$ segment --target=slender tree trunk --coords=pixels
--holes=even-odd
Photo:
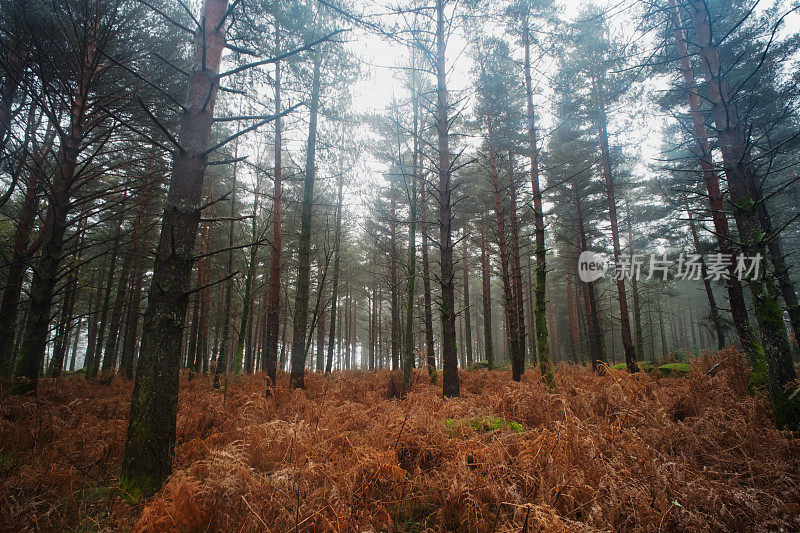
[[[194,260],[193,250],[200,219],[200,207],[210,131],[212,126],[218,81],[220,58],[225,45],[224,18],[228,5],[227,0],[205,0],[203,7],[203,28],[195,32],[194,65],[189,77],[185,109],[178,139],[183,149],[174,151],[172,177],[166,205],[162,218],[162,229],[156,255],[153,277],[144,318],[144,332],[132,398],[128,429],[119,485],[131,498],[148,497],[160,489],[171,472],[175,442],[181,338],[188,300],[189,278]]]
[[[466,365],[473,365],[472,335],[470,316],[469,281],[469,268],[468,243],[465,238],[463,256],[463,267],[464,313],[465,341],[466,357]]]
[[[225,284],[222,324],[222,336],[214,373],[213,387],[217,390],[220,386],[220,376],[228,371],[232,322],[231,318],[232,310],[232,294],[233,280],[229,279]],[[228,241],[229,250],[227,255],[226,274],[230,275],[233,271],[233,254],[236,207],[236,194],[238,163],[234,161],[232,172],[232,184],[230,206],[230,217]],[[279,253],[280,247],[280,241],[273,241],[272,254]],[[274,213],[274,223],[279,225],[280,210],[278,207]],[[234,146],[234,159],[238,158],[238,138]],[[276,166],[275,178],[277,184],[280,180],[280,172]],[[281,120],[278,111],[276,120],[276,124],[280,124]],[[267,342],[267,351],[269,355],[269,342]],[[279,68],[276,62],[276,75]],[[275,197],[279,198],[280,194],[276,193]],[[275,337],[277,343],[277,335]]]
[[[425,345],[426,363],[430,381],[436,383],[436,364],[434,343],[432,305],[429,258],[428,245],[428,235],[429,227],[427,223],[427,185],[424,179],[421,185],[421,209],[422,241],[421,243],[422,253],[424,303]]]
[[[81,57],[82,72],[77,73],[78,82],[71,103],[69,124],[60,139],[61,144],[57,160],[57,167],[50,183],[49,204],[43,230],[42,251],[37,267],[33,271],[27,319],[21,338],[20,350],[16,361],[15,378],[11,392],[22,393],[35,389],[46,347],[51,314],[52,301],[61,263],[64,239],[68,224],[68,214],[77,165],[84,138],[84,125],[89,100],[90,84],[97,68],[98,54],[91,41]]]
[[[517,358],[516,362],[512,360],[512,374],[524,375],[525,363],[525,351],[526,347],[525,336],[525,316],[522,275],[520,259],[519,232],[519,221],[517,215],[517,190],[513,154],[508,152],[509,177],[510,235],[511,239],[509,252],[511,263],[512,301],[512,309],[515,314],[516,332]],[[553,385],[547,381],[547,376],[543,376],[547,385]],[[517,371],[513,371],[513,365],[518,367]]]
[[[621,264],[621,253],[614,187],[611,168],[608,142],[607,123],[602,82],[593,79],[593,88],[598,100],[597,119],[597,125],[601,151],[602,166],[607,196],[615,264],[619,272]],[[617,276],[616,284],[619,302],[622,342],[628,371],[632,373],[639,371],[635,348],[633,344],[629,319],[626,291],[623,277]]]
[[[39,175],[38,164],[34,162],[34,167],[28,177],[25,196],[22,203],[14,240],[11,263],[5,281],[2,303],[0,303],[0,376],[9,376],[11,372],[14,353],[14,339],[17,328],[17,319],[19,308],[19,299],[22,288],[22,284],[29,260],[28,245],[31,230],[34,220],[39,194]]]
[[[396,189],[394,179],[390,183],[390,215],[389,225],[390,245],[390,283],[391,305],[391,369],[396,371],[399,367],[400,330],[399,305],[399,284],[397,268],[398,256],[396,238],[397,215],[396,210]]]
[[[592,356],[592,365],[594,370],[601,370],[602,365],[606,363],[605,345],[603,337],[603,332],[600,325],[600,321],[598,305],[594,282],[584,283],[585,305],[590,333],[589,338],[590,351]],[[575,199],[577,221],[578,241],[580,245],[578,253],[588,250],[588,245],[583,217],[582,202],[577,189],[573,184]]]
[[[248,329],[251,319],[253,288],[257,265],[258,251],[258,213],[260,189],[260,179],[258,179],[256,189],[253,210],[253,214],[251,230],[251,242],[247,273],[245,282],[242,312],[239,331],[236,348],[234,354],[234,362],[233,366],[235,374],[238,375],[242,371],[245,346],[248,333]]]
[[[306,161],[301,220],[301,230],[298,248],[298,270],[292,345],[292,363],[290,379],[290,387],[295,388],[304,388],[305,363],[307,354],[306,337],[308,322],[308,312],[310,269],[311,225],[313,210],[314,183],[316,174],[316,165],[315,160],[317,127],[320,93],[320,74],[322,58],[322,53],[316,49],[313,53],[313,75],[311,99],[309,109],[310,113],[308,143],[306,154]]]
[[[325,354],[325,346],[324,346],[326,330],[325,305],[324,298],[320,297],[318,300],[318,317],[317,336],[316,357],[315,372],[324,372]],[[322,279],[322,268],[320,264],[318,267],[318,277]],[[322,291],[324,288],[321,284],[318,290]]]
[[[636,353],[643,356],[644,352],[640,302],[637,275],[631,276],[631,287],[634,311],[633,315],[634,321],[636,349]],[[626,215],[628,230],[628,241],[629,253],[633,261],[634,254],[634,244],[632,228],[632,218],[630,212],[627,196],[625,199]]]
[[[534,307],[536,338],[537,356],[543,380],[552,390],[555,386],[555,378],[549,352],[549,345],[546,312],[546,255],[542,195],[539,180],[538,151],[533,100],[533,89],[531,73],[529,22],[526,14],[523,28],[525,85],[526,89],[526,103],[530,158],[530,174],[535,216],[535,241],[536,275],[535,303]]]
[[[486,223],[481,221],[481,260],[482,282],[482,299],[485,360],[489,369],[494,368],[494,358],[492,332],[491,293],[491,272],[489,263],[488,244],[486,236]]]
[[[714,165],[712,151],[708,140],[705,122],[705,115],[701,109],[700,98],[686,41],[682,29],[683,25],[674,0],[668,0],[674,29],[673,33],[681,61],[681,70],[686,86],[687,97],[690,107],[695,145],[709,199],[716,238],[720,253],[732,257],[731,235],[719,182],[719,178]],[[735,274],[733,261],[731,262],[726,283],[733,321],[741,344],[752,367],[764,357],[764,351],[755,335],[749,320],[741,282]]]
[[[444,0],[436,0],[436,15],[437,19],[436,42],[437,101],[436,114],[438,141],[438,166],[440,199],[439,206],[440,241],[441,253],[441,279],[442,303],[441,307],[442,329],[443,392],[444,397],[456,397],[460,395],[455,324],[455,301],[452,226],[452,203],[451,166],[449,140],[448,98],[446,82],[446,42]]]
[[[280,294],[281,290],[282,214],[282,121],[279,116],[281,111],[281,61],[275,61],[275,108],[276,112],[274,158],[275,162],[274,177],[273,210],[273,231],[270,276],[265,345],[267,380],[267,393],[277,382],[278,347],[281,303]],[[275,43],[276,54],[280,53],[280,27],[276,19],[275,38]]]
[[[700,244],[696,227],[692,213],[686,200],[684,204],[687,214],[690,231],[697,254],[700,255],[701,273],[709,305],[711,319],[716,333],[718,349],[721,350],[726,346],[724,324],[718,310],[710,280],[708,278],[706,264],[701,255]]]
[[[75,327],[75,332],[73,336],[73,342],[69,366],[69,370],[71,373],[75,371],[75,367],[77,355],[77,351],[79,343],[80,337],[80,332],[82,324],[82,319],[80,316],[77,323]]]
[[[416,262],[417,200],[419,137],[418,133],[419,115],[419,108],[417,100],[416,89],[414,82],[416,78],[412,77],[413,136],[412,163],[412,179],[410,195],[408,199],[410,220],[409,231],[408,268],[406,291],[406,313],[404,343],[403,389],[404,395],[410,391],[411,379],[411,370],[414,365],[414,336],[413,332],[416,271]]]
[[[105,291],[101,311],[99,328],[97,333],[96,348],[96,354],[92,361],[92,366],[87,369],[87,378],[91,378],[96,377],[101,367],[102,349],[103,343],[106,338],[105,334],[108,323],[108,312],[110,307],[112,287],[116,270],[116,265],[120,252],[119,253],[122,228],[123,214],[125,210],[125,200],[120,207],[119,217],[114,238],[110,252],[111,258],[107,278],[105,284]],[[103,364],[102,368],[105,370],[109,367]]]
[[[721,151],[739,237],[744,255],[751,258],[766,256],[764,236],[758,214],[757,198],[751,193],[757,186],[758,180],[743,126],[739,120],[736,105],[730,98],[728,85],[720,61],[716,45],[712,41],[711,24],[705,4],[698,0],[690,0],[693,23],[700,48],[712,114],[718,135],[718,143]],[[790,399],[785,386],[796,379],[796,374],[783,315],[776,293],[773,278],[759,273],[759,277],[747,279],[752,297],[762,339],[766,362],[766,384],[771,398],[778,427],[795,430],[800,426],[800,394]],[[763,370],[757,360],[756,376]]]
[[[332,286],[330,323],[328,343],[327,357],[325,369],[325,373],[329,374],[332,370],[334,345],[336,336],[337,308],[339,278],[340,260],[341,223],[342,215],[343,191],[343,174],[339,174],[337,186],[337,199],[336,222],[334,249],[334,267],[332,281]]]
[[[524,368],[520,368],[519,359],[517,312],[514,306],[515,301],[511,277],[509,270],[511,261],[506,239],[505,218],[501,195],[493,136],[492,118],[487,112],[487,127],[489,151],[490,172],[494,196],[494,208],[496,217],[497,231],[504,299],[504,308],[507,328],[506,333],[512,367],[512,376],[515,381],[520,381]]]

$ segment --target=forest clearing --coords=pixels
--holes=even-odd
[[[0,530],[63,531],[800,531],[800,298],[800,3],[794,0],[0,0]]]
[[[389,398],[400,382],[390,371],[309,374],[305,390],[290,391],[286,375],[270,398],[265,398],[263,374],[230,381],[226,392],[212,389],[209,378],[182,379],[174,472],[161,493],[143,505],[127,502],[117,484],[131,383],[118,378],[105,385],[71,376],[60,383],[41,381],[37,398],[9,398],[4,386],[0,414],[0,506],[0,528],[49,530],[224,531],[524,531],[538,531],[679,530],[792,531],[800,527],[800,441],[780,435],[769,416],[765,398],[747,396],[747,373],[740,353],[730,350],[694,361],[688,376],[666,377],[613,371],[598,377],[590,368],[562,365],[556,372],[557,393],[546,392],[537,371],[528,371],[519,384],[505,371],[461,371],[462,394],[459,400],[444,400],[422,371],[415,371],[413,392],[404,400]],[[706,372],[721,361],[710,376]]]

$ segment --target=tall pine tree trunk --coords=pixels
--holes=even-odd
[[[298,269],[292,344],[292,359],[290,379],[290,386],[294,388],[304,388],[305,363],[307,352],[306,335],[308,327],[308,309],[310,274],[311,224],[313,212],[314,184],[316,173],[316,142],[321,80],[320,82],[322,55],[321,51],[315,49],[313,53],[313,73],[311,98],[309,108],[310,112],[308,142],[306,152],[305,178],[301,217],[301,229],[298,250]]]
[[[268,304],[267,310],[265,340],[266,368],[268,383],[268,391],[277,384],[278,349],[281,303],[280,293],[281,289],[282,218],[282,122],[280,117],[281,107],[281,61],[275,61],[275,111],[277,118],[275,122],[274,158],[275,162],[274,177],[273,210],[273,231]],[[275,41],[276,54],[280,52],[280,26],[276,20]]]
[[[175,441],[181,340],[189,293],[189,280],[194,260],[194,245],[200,220],[200,208],[210,132],[213,121],[221,54],[225,45],[224,18],[228,5],[227,0],[205,0],[203,7],[203,27],[195,31],[194,64],[188,80],[188,88],[178,141],[183,149],[174,151],[172,175],[166,206],[162,218],[162,229],[156,255],[153,277],[144,318],[144,331],[132,397],[130,415],[120,479],[120,487],[132,498],[151,495],[161,488],[172,470]]]
[[[689,103],[695,144],[706,189],[708,194],[714,227],[714,231],[720,253],[729,256],[733,255],[731,236],[719,181],[719,177],[714,166],[712,153],[706,130],[705,115],[702,110],[694,73],[686,41],[682,30],[683,24],[674,0],[670,0],[669,6],[673,25],[673,34],[681,61],[681,72],[686,86],[687,98]],[[735,274],[733,261],[731,262],[726,283],[732,318],[741,344],[752,366],[764,357],[764,351],[757,338],[750,323],[741,282]]]
[[[731,100],[728,86],[716,47],[712,40],[711,23],[705,4],[698,0],[690,0],[692,18],[701,53],[703,68],[720,150],[722,154],[724,168],[743,254],[747,257],[766,257],[765,240],[758,214],[758,198],[752,192],[757,189],[758,179],[743,125],[739,120],[736,103]],[[766,384],[771,398],[778,427],[795,430],[800,426],[800,395],[789,398],[786,386],[796,379],[796,370],[793,363],[785,324],[772,277],[760,271],[759,276],[747,280],[750,289],[761,334],[766,361]],[[761,370],[757,363],[756,374]]]
[[[611,229],[614,258],[617,271],[621,269],[621,252],[614,186],[610,158],[607,128],[607,120],[602,82],[597,80],[593,80],[593,87],[597,100],[597,126],[601,152],[602,166],[608,204],[610,225]],[[623,276],[617,276],[616,284],[619,303],[622,341],[627,369],[631,373],[639,371],[635,349],[632,339],[629,317],[626,291]]]
[[[542,195],[539,180],[538,151],[534,109],[532,96],[533,92],[531,73],[529,23],[526,15],[523,28],[525,85],[526,89],[526,103],[530,158],[530,175],[535,215],[535,237],[536,281],[534,310],[537,357],[543,379],[550,388],[555,388],[555,381],[552,363],[550,358],[547,322],[546,315],[546,255]]]
[[[431,287],[430,276],[428,238],[429,227],[427,223],[427,184],[423,179],[420,203],[421,203],[422,241],[421,243],[423,275],[424,305],[425,343],[425,353],[427,369],[431,383],[436,383],[436,364],[434,343]]]
[[[486,224],[483,220],[481,223],[481,257],[482,291],[483,322],[484,340],[484,356],[489,369],[494,368],[494,357],[492,331],[492,316],[491,309],[492,305],[491,296],[491,272],[489,263],[488,242],[486,236]]]
[[[441,309],[442,331],[443,387],[443,396],[448,397],[455,397],[460,395],[455,323],[455,300],[452,225],[452,200],[451,167],[449,138],[448,98],[446,80],[447,69],[446,62],[446,41],[444,0],[436,0],[436,53],[437,99],[436,111],[439,188],[440,197],[439,206],[440,239],[441,255],[441,282],[442,300]]]

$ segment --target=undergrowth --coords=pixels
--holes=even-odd
[[[180,531],[427,531],[520,531],[526,522],[529,530],[800,530],[800,440],[776,431],[765,398],[747,395],[747,368],[741,356],[729,357],[707,376],[706,371],[732,352],[690,360],[691,372],[680,380],[611,370],[603,378],[582,367],[562,365],[557,369],[557,393],[545,392],[537,370],[529,370],[517,384],[507,372],[480,370],[461,372],[462,399],[444,400],[423,369],[414,373],[413,389],[405,400],[391,399],[392,378],[389,372],[337,373],[328,378],[309,373],[306,391],[289,391],[285,374],[270,399],[264,397],[264,378],[260,374],[230,381],[226,397],[211,388],[210,379],[181,380],[175,471],[163,491],[144,504],[127,504],[116,488],[132,385],[118,378],[106,386],[74,376],[58,380],[41,380],[36,397],[10,397],[5,383],[0,392],[0,529]],[[455,439],[445,420],[460,422],[466,429]]]

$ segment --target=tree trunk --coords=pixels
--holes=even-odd
[[[728,85],[719,58],[716,45],[712,42],[711,23],[704,3],[698,0],[690,0],[693,23],[700,48],[712,114],[718,134],[718,143],[721,151],[739,237],[744,255],[751,258],[766,256],[764,236],[758,214],[757,198],[751,193],[757,186],[758,180],[743,126],[740,122],[735,103],[730,99]],[[785,386],[796,379],[796,371],[793,362],[786,328],[772,277],[762,275],[748,281],[762,338],[766,362],[766,384],[771,398],[778,427],[795,430],[800,426],[800,394],[790,399]],[[756,377],[764,370],[758,362],[755,371]]]
[[[525,366],[525,351],[526,347],[525,336],[525,317],[523,284],[520,257],[519,234],[519,221],[517,215],[517,190],[513,155],[510,151],[508,155],[509,177],[509,199],[510,213],[509,211],[511,241],[509,250],[511,263],[512,301],[512,308],[515,315],[515,321],[517,328],[516,336],[517,354],[517,361],[512,360],[512,374],[524,375]],[[546,385],[552,386],[547,377],[543,372]],[[514,364],[518,369],[514,370]]]
[[[277,384],[278,347],[281,303],[280,295],[281,289],[282,219],[282,121],[280,117],[281,107],[281,61],[275,61],[275,113],[277,117],[275,123],[274,158],[275,162],[274,177],[273,210],[273,231],[268,304],[266,321],[265,346],[267,381],[267,392]],[[280,53],[280,27],[276,19],[275,38],[276,54]]]
[[[685,38],[682,29],[683,24],[674,0],[668,0],[674,29],[673,33],[681,61],[681,70],[686,86],[687,97],[690,107],[695,145],[709,199],[716,238],[720,253],[728,256],[732,255],[731,236],[717,173],[713,161],[713,157],[707,134],[705,123],[705,115],[702,111],[693,69]],[[728,279],[726,283],[733,321],[741,344],[752,366],[756,366],[758,360],[763,359],[764,351],[755,335],[749,320],[741,282],[735,274],[733,262],[731,262]]]
[[[635,338],[636,346],[636,353],[643,356],[644,352],[640,302],[638,286],[638,276],[634,275],[631,278],[631,287],[634,311],[633,315],[634,317]],[[628,230],[628,242],[629,252],[632,261],[634,254],[634,244],[632,228],[632,221],[627,196],[625,199],[626,215]]]
[[[397,256],[396,233],[397,220],[396,207],[396,188],[393,178],[390,182],[390,217],[389,224],[390,246],[390,283],[391,305],[391,369],[396,370],[399,368],[400,326],[398,295],[399,289],[397,266],[398,257]]]
[[[715,331],[717,338],[717,346],[720,351],[726,346],[724,324],[718,310],[713,292],[712,286],[707,274],[707,267],[701,255],[700,244],[696,227],[692,213],[687,200],[684,204],[688,219],[690,231],[692,237],[695,250],[700,257],[701,273],[709,305],[710,315]]]
[[[426,362],[430,383],[436,383],[436,364],[434,344],[432,309],[432,302],[428,245],[428,235],[429,227],[427,223],[427,185],[424,179],[421,185],[421,209],[422,241],[421,243],[422,253],[424,303],[425,343]]]
[[[340,260],[341,223],[342,215],[343,193],[343,173],[340,173],[337,182],[337,198],[336,223],[334,249],[334,267],[332,281],[332,286],[330,324],[328,342],[327,359],[324,373],[329,374],[332,370],[334,345],[336,336],[337,308],[339,278]]]
[[[5,281],[2,303],[0,303],[0,376],[10,376],[12,367],[12,361],[14,354],[14,339],[17,328],[17,319],[19,308],[19,299],[21,292],[25,273],[30,257],[27,249],[31,229],[33,224],[40,191],[39,186],[40,162],[34,161],[32,169],[28,177],[25,196],[23,200],[14,239],[12,258]]]
[[[110,250],[111,258],[107,278],[105,284],[105,291],[101,311],[99,328],[97,332],[96,349],[96,354],[92,361],[92,366],[87,369],[86,377],[91,378],[96,377],[101,367],[102,348],[105,338],[105,333],[108,323],[108,312],[110,307],[112,287],[116,270],[116,264],[120,254],[119,252],[122,229],[123,214],[125,210],[124,199],[123,203],[120,207],[120,212],[114,239]],[[108,368],[106,365],[102,365],[104,370]]]
[[[440,200],[439,205],[440,242],[441,252],[441,279],[442,303],[441,308],[442,330],[443,387],[443,397],[456,397],[460,395],[455,324],[455,299],[452,228],[452,203],[451,166],[449,146],[448,98],[446,82],[446,44],[444,0],[436,0],[436,15],[437,19],[436,38],[437,101],[436,113],[438,140],[438,168]]]
[[[185,110],[182,117],[179,142],[183,149],[174,151],[172,177],[166,205],[162,218],[162,229],[156,255],[153,277],[144,318],[144,330],[133,393],[120,480],[120,487],[132,498],[148,497],[160,489],[171,472],[175,443],[181,337],[188,299],[188,285],[194,259],[193,249],[200,220],[200,210],[209,136],[212,124],[221,53],[225,45],[224,18],[228,4],[227,0],[205,0],[203,7],[203,28],[195,32],[194,65],[189,78]]]
[[[594,282],[584,283],[584,301],[586,313],[588,317],[588,324],[590,332],[589,337],[589,342],[592,359],[592,366],[594,370],[600,370],[602,365],[607,361],[603,336],[603,332],[600,325],[600,321],[598,305]],[[579,247],[578,253],[588,250],[588,245],[583,217],[582,202],[577,187],[573,185],[575,200],[577,219],[577,227]]]
[[[42,253],[37,266],[33,271],[33,279],[31,283],[27,322],[22,333],[20,350],[16,361],[15,380],[12,385],[12,393],[23,393],[35,389],[39,372],[46,348],[53,296],[60,269],[65,234],[68,223],[68,213],[78,159],[84,138],[84,124],[89,100],[90,82],[97,66],[97,50],[89,43],[82,57],[83,72],[77,73],[78,81],[72,99],[69,124],[64,133],[60,135],[61,146],[57,160],[57,167],[50,183],[49,204],[43,230]]]
[[[607,121],[602,83],[593,79],[593,86],[598,105],[597,114],[597,125],[601,151],[602,166],[607,196],[615,265],[619,273],[621,266],[621,251],[613,179],[611,169],[607,129]],[[628,371],[632,373],[639,371],[635,348],[633,344],[629,319],[626,291],[623,276],[617,276],[616,284],[619,302],[622,341]]]
[[[298,248],[298,270],[292,345],[292,360],[290,382],[291,388],[304,388],[305,363],[307,354],[306,337],[308,322],[308,312],[310,269],[311,225],[313,212],[314,184],[316,173],[315,162],[317,127],[320,93],[320,74],[322,58],[322,53],[318,50],[313,51],[313,74],[311,99],[309,109],[310,115],[304,186],[304,194],[302,203],[301,230]]]
[[[518,330],[517,315],[514,305],[515,300],[513,290],[511,276],[509,272],[510,256],[506,239],[505,220],[501,196],[495,149],[493,139],[492,118],[487,112],[487,126],[491,180],[494,194],[494,207],[496,218],[498,243],[500,256],[501,275],[503,286],[505,316],[506,320],[506,334],[512,368],[512,378],[516,381],[520,381],[523,369],[519,364]]]
[[[529,23],[526,14],[523,30],[523,39],[525,50],[524,63],[526,94],[526,104],[529,140],[530,162],[530,175],[535,216],[535,241],[536,275],[535,303],[534,308],[537,355],[543,380],[552,390],[555,386],[555,382],[552,364],[550,357],[546,312],[546,255],[542,195],[539,180],[538,151],[534,109],[532,95],[533,90],[531,75]]]
[[[470,317],[469,280],[469,270],[468,243],[465,238],[463,254],[463,266],[464,316],[465,338],[466,360],[467,365],[473,365],[472,335]]]
[[[491,300],[491,272],[489,263],[488,244],[486,236],[486,223],[481,221],[481,260],[482,282],[482,299],[485,360],[489,369],[494,368],[494,354],[493,350]]]
[[[414,82],[416,73],[412,77],[413,136],[412,163],[412,179],[410,195],[408,199],[410,220],[409,233],[408,266],[408,272],[406,290],[406,314],[404,344],[403,389],[404,395],[410,391],[411,377],[411,370],[414,365],[414,336],[413,332],[416,271],[416,236],[418,165],[419,143],[418,127],[419,119],[419,109]]]
[[[251,232],[251,242],[247,273],[245,282],[243,302],[239,331],[234,357],[233,367],[236,375],[241,373],[243,365],[243,358],[247,336],[251,318],[253,287],[257,265],[258,250],[258,246],[257,242],[259,238],[257,221],[258,219],[258,213],[260,189],[260,179],[257,180],[253,209]]]

